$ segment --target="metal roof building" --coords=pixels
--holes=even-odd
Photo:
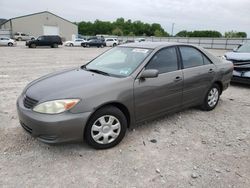
[[[75,24],[67,20],[48,11],[42,11],[44,12],[40,12],[23,16],[12,18],[0,24],[0,29],[5,30],[10,30],[10,34],[13,35],[17,32],[21,32],[37,37],[41,35],[58,35],[62,37],[62,38],[66,40],[70,40],[72,39],[72,35],[77,35],[78,33],[78,26]]]

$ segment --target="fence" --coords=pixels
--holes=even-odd
[[[166,42],[176,42],[190,44],[201,46],[205,48],[214,49],[220,49],[231,50],[235,48],[240,44],[247,42],[250,42],[250,38],[246,39],[247,38],[201,38],[195,37],[191,38],[185,37],[141,37],[146,39],[146,41],[150,41],[159,42],[159,41]],[[129,40],[137,40],[135,39],[140,37],[128,37],[124,36],[122,37],[117,37],[120,39],[124,41]]]

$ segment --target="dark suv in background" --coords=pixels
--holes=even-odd
[[[26,42],[26,46],[28,46],[30,48],[36,48],[36,46],[49,46],[53,48],[57,48],[59,44],[60,45],[64,44],[62,42],[62,41],[61,37],[56,35],[42,35],[44,36],[39,36],[37,39],[28,41]]]

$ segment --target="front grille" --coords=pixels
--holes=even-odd
[[[22,122],[20,122],[21,125],[24,129],[25,130],[29,133],[32,134],[32,129],[26,125]]]
[[[29,109],[33,108],[38,102],[38,101],[27,96],[26,97],[25,95],[24,100],[23,102],[25,107]]]

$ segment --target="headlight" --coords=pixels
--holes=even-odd
[[[49,101],[39,104],[33,108],[33,111],[41,113],[52,114],[57,114],[68,110],[74,107],[80,100],[78,99],[61,99],[63,100],[59,100]]]

